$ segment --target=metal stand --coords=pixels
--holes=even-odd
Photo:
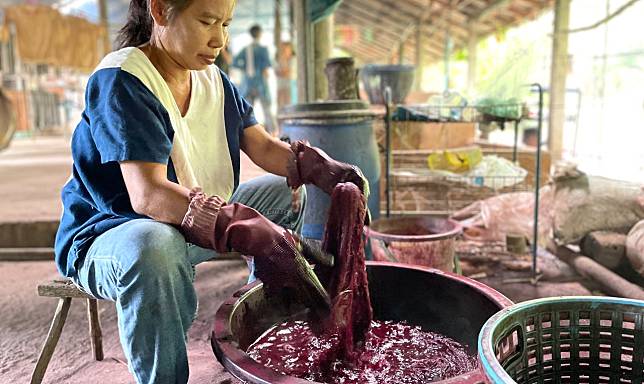
[[[535,196],[534,211],[533,240],[531,246],[532,259],[531,276],[529,279],[521,278],[503,280],[504,283],[516,283],[529,282],[534,285],[537,285],[541,277],[537,270],[538,235],[539,215],[540,182],[541,166],[541,146],[542,134],[543,112],[543,87],[538,83],[535,83],[528,85],[532,88],[536,88],[539,95],[539,100],[537,134],[536,163],[535,176]],[[516,150],[516,139],[515,141],[515,152]]]
[[[514,121],[514,140],[513,155],[512,159],[513,163],[517,163],[517,157],[518,137],[518,128],[520,120],[521,119],[518,119]]]
[[[530,85],[533,88],[537,88],[539,95],[538,125],[537,128],[537,146],[536,155],[535,194],[534,220],[532,250],[532,283],[536,284],[538,280],[537,271],[537,254],[538,234],[539,212],[540,183],[541,163],[541,147],[542,131],[543,109],[543,88],[538,82]]]
[[[384,96],[386,112],[385,119],[385,130],[386,140],[385,157],[386,165],[385,163],[386,191],[386,217],[389,218],[391,209],[391,182],[390,178],[391,160],[391,114],[392,92],[390,87],[386,87],[384,91]]]
[[[540,277],[537,271],[537,264],[539,212],[540,185],[542,148],[541,149],[543,119],[544,88],[538,83],[534,83],[526,85],[536,90],[539,94],[538,111],[537,141],[536,156],[535,185],[535,198],[534,217],[533,240],[531,246],[532,260],[531,277],[527,279],[512,279],[512,282],[524,282],[528,281],[536,285]],[[386,217],[390,217],[391,213],[391,170],[392,166],[391,133],[392,109],[391,90],[388,86],[384,91],[385,107],[385,163],[386,193]],[[514,121],[514,144],[512,158],[515,163],[518,158],[518,128],[521,118],[516,119],[500,119],[494,120],[502,125],[506,122]]]

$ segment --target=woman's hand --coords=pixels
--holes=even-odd
[[[218,196],[207,196],[198,189],[192,189],[189,209],[182,223],[181,228],[187,240],[202,247],[214,249],[219,252],[226,252],[233,250],[254,258],[256,275],[265,285],[268,292],[278,294],[284,288],[288,288],[308,303],[318,308],[328,308],[330,301],[326,292],[312,269],[297,248],[296,240],[287,230],[269,220],[254,209],[239,203],[227,204]]]
[[[296,188],[303,184],[313,184],[330,195],[337,184],[347,182],[351,182],[357,186],[368,199],[369,191],[369,184],[359,168],[357,166],[337,161],[328,156],[325,152],[318,148],[312,147],[301,141],[292,144],[291,148],[293,155],[289,164],[288,171],[287,182],[292,188]]]

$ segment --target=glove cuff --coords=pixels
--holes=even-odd
[[[204,248],[215,249],[214,238],[216,219],[221,209],[226,203],[223,199],[218,196],[208,196],[204,194],[200,187],[195,187],[190,192],[190,204],[181,224],[181,230],[187,241]]]
[[[297,189],[306,182],[302,180],[299,168],[299,155],[303,150],[303,148],[306,144],[302,141],[297,141],[291,144],[291,155],[288,162],[286,167],[287,171],[287,185],[293,189]]]

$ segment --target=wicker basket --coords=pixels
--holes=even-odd
[[[641,384],[644,379],[644,301],[605,297],[562,297],[532,300],[509,307],[496,314],[486,322],[479,336],[479,355],[484,372],[491,383],[619,383]]]

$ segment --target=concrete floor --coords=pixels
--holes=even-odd
[[[3,180],[0,189],[0,217],[2,222],[43,221],[58,220],[62,209],[60,201],[60,189],[71,173],[71,166],[72,162],[68,142],[63,138],[30,138],[13,141],[8,149],[0,153],[0,180]]]
[[[57,299],[37,297],[36,284],[59,277],[52,262],[0,263],[0,274],[3,278],[0,291],[0,382],[17,384],[28,383],[40,349],[46,337],[57,303]],[[99,363],[93,360],[89,338],[85,299],[74,299],[62,334],[44,379],[43,383],[100,383],[119,384],[134,383],[133,378],[129,372],[119,341],[115,305],[108,301],[99,301],[99,310],[102,328],[105,359]],[[205,263],[197,267],[196,287],[199,295],[199,314],[189,333],[188,345],[190,366],[190,384],[219,383],[237,383],[215,359],[210,344],[213,317],[221,302],[243,285],[247,277],[246,264],[240,261],[223,261]]]
[[[0,206],[0,222],[6,222],[43,221],[58,220],[62,209],[60,201],[60,190],[71,174],[71,167],[72,163],[68,140],[61,137],[35,137],[37,138],[14,139],[9,148],[0,153]],[[252,163],[246,156],[242,156],[242,167],[241,182],[265,173],[261,169]]]

